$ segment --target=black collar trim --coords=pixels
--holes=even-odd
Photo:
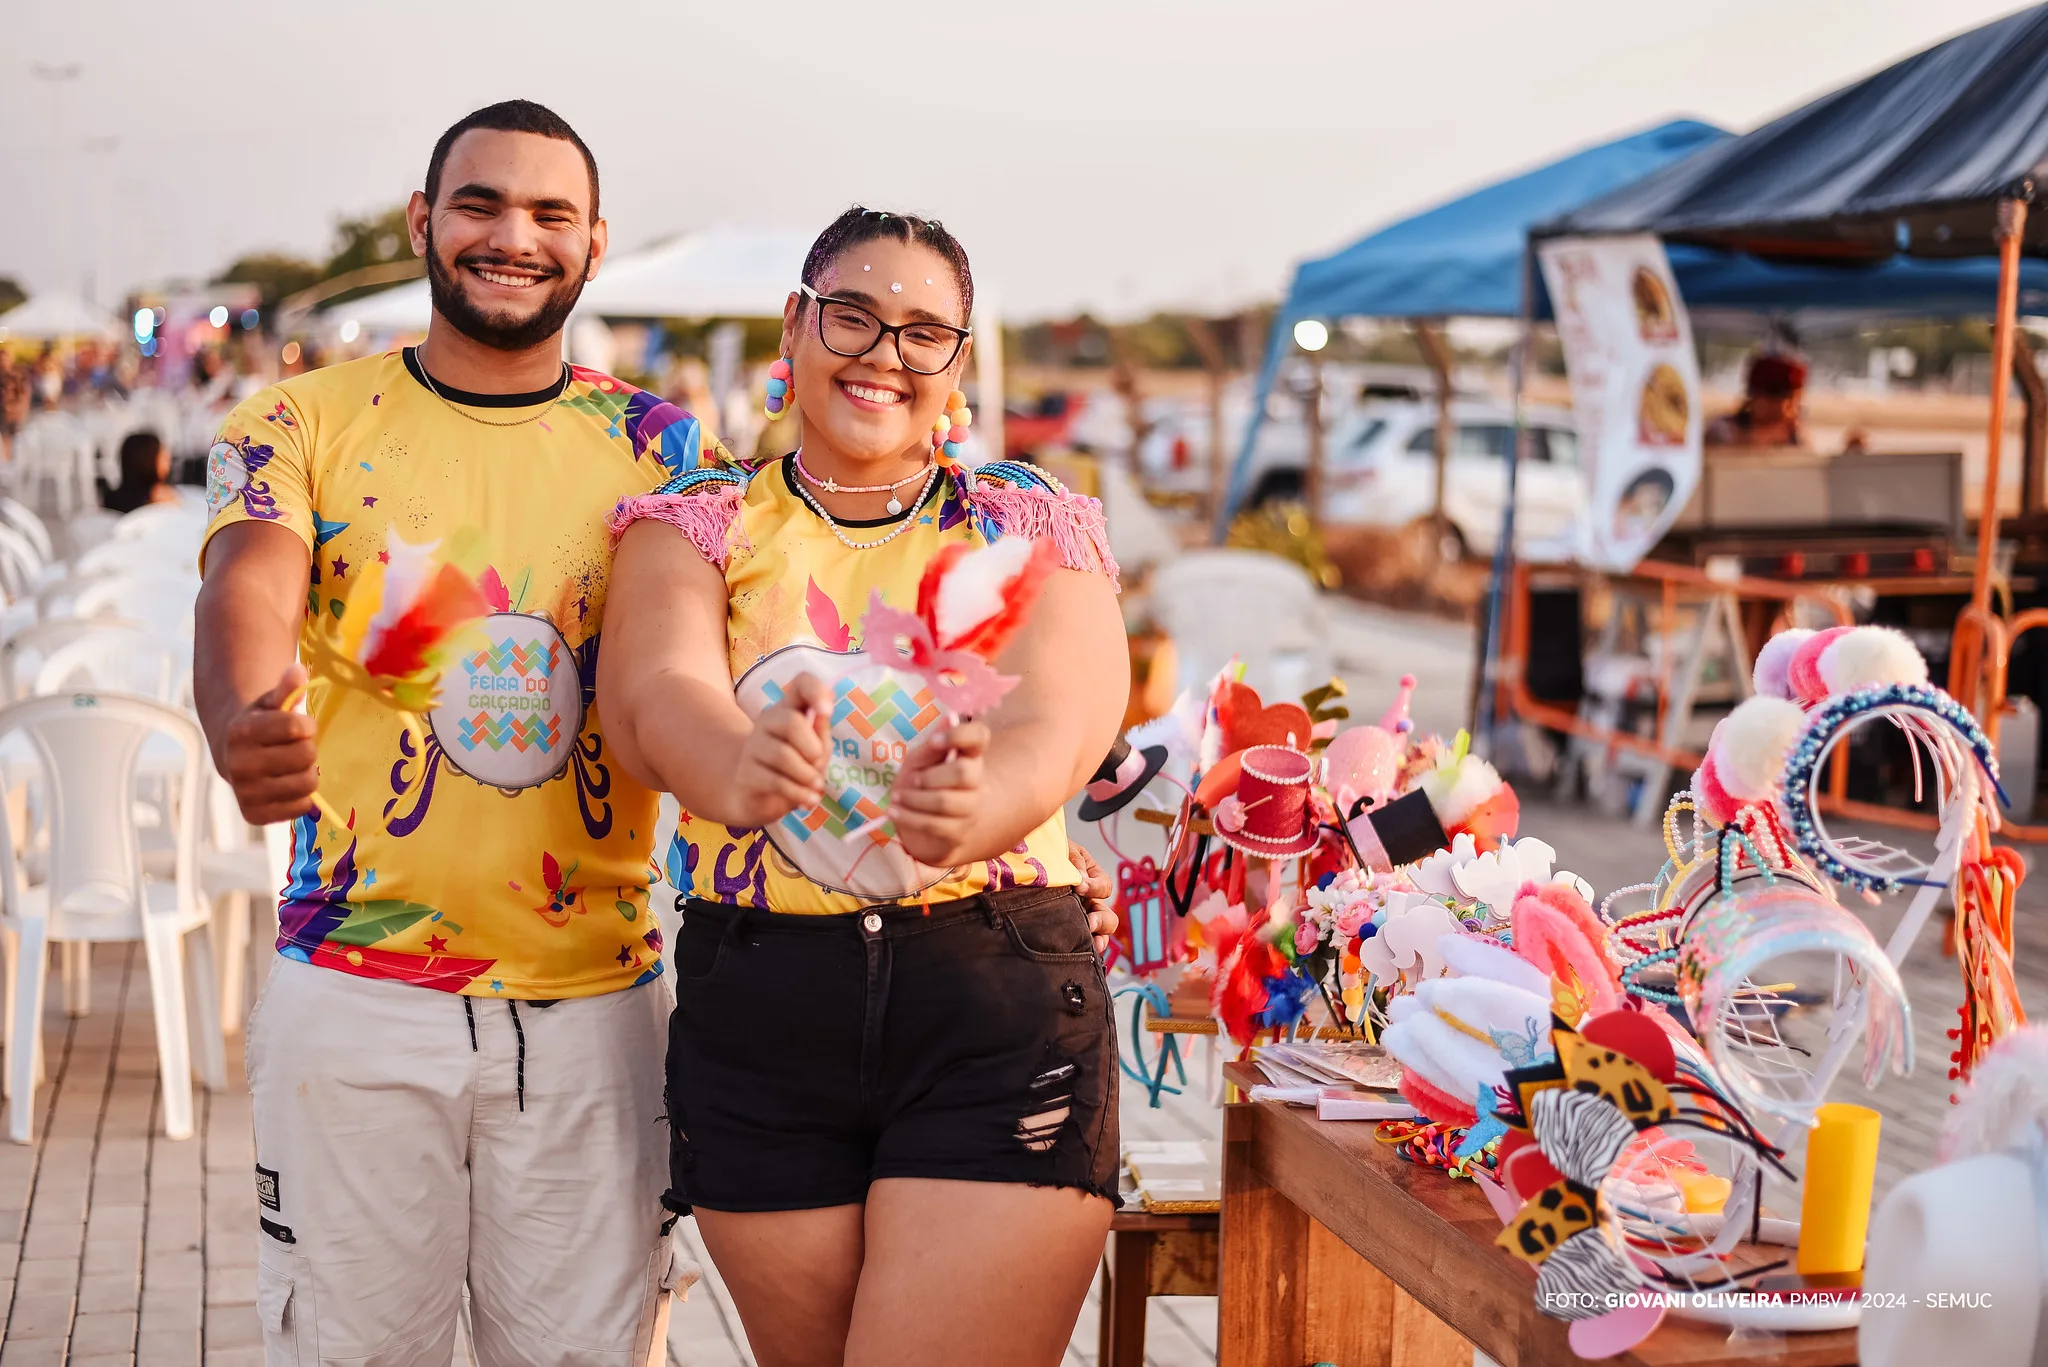
[[[472,407],[493,408],[529,407],[558,400],[566,389],[570,376],[567,365],[555,383],[541,390],[520,394],[485,394],[458,389],[436,380],[431,380],[418,358],[416,347],[405,347],[402,352],[403,363],[411,376],[425,388],[450,402]]]

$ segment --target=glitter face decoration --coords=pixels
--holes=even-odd
[[[890,288],[891,292],[895,294],[901,294],[903,287],[900,282],[892,282]]]

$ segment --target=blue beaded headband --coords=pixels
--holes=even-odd
[[[1973,715],[1945,691],[1923,684],[1890,684],[1855,690],[1829,699],[1811,714],[1788,759],[1782,783],[1784,811],[1797,847],[1830,879],[1869,893],[1887,894],[1919,879],[1885,874],[1854,866],[1842,859],[1821,828],[1815,814],[1812,788],[1823,758],[1838,737],[1865,714],[1880,710],[1917,710],[1947,724],[1967,746],[2002,801],[2006,798],[1998,783],[1998,764],[1989,742]]]

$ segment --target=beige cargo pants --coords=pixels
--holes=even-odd
[[[286,958],[276,962],[248,1027],[247,1058],[254,1103],[260,1224],[258,1305],[269,1367],[449,1367],[464,1283],[470,1292],[476,1360],[491,1367],[636,1367],[664,1361],[669,1295],[695,1281],[696,1271],[664,1233],[668,1146],[662,1099],[663,1059],[673,992],[665,978],[620,992],[538,1006],[353,976]]]

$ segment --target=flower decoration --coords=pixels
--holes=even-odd
[[[460,632],[487,617],[491,607],[475,576],[438,554],[441,543],[410,544],[388,528],[385,555],[364,565],[331,638],[322,642],[317,672],[331,682],[364,691],[403,711],[414,713],[430,710],[436,703],[442,672],[455,655]],[[471,538],[458,538],[458,544],[468,549]]]
[[[1519,803],[1515,794],[1490,763],[1469,752],[1469,735],[1461,730],[1449,750],[1440,755],[1429,771],[1422,775],[1418,787],[1426,793],[1447,835],[1472,834],[1481,853],[1496,848],[1501,840],[1514,836],[1519,820]]]
[[[488,615],[492,608],[475,575],[458,566],[482,562],[480,539],[468,532],[453,538],[454,554],[444,559],[440,542],[412,545],[388,528],[385,552],[363,566],[333,630],[310,635],[303,649],[309,682],[284,705],[289,711],[313,688],[343,687],[361,693],[396,711],[404,727],[422,744],[426,727],[420,715],[436,706],[443,670],[456,657],[465,634]],[[332,827],[350,827],[316,792],[314,802]]]
[[[1047,578],[1060,562],[1057,547],[1050,541],[1009,537],[986,546],[948,545],[928,564],[920,580],[915,613],[889,607],[875,590],[863,620],[864,654],[875,663],[923,679],[942,707],[955,716],[973,716],[997,704],[1018,680],[998,673],[990,664],[1021,628]]]

